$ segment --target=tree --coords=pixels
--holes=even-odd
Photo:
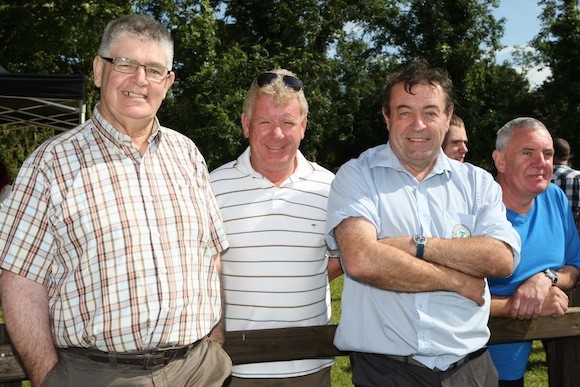
[[[124,3],[94,0],[49,2],[37,0],[0,4],[0,64],[12,72],[91,73],[92,60],[106,23],[122,14],[137,12],[153,15],[171,29],[175,42],[174,68],[176,80],[159,112],[161,123],[184,133],[196,142],[211,169],[237,157],[248,144],[241,132],[240,115],[245,94],[255,76],[265,70],[281,67],[294,71],[303,81],[310,106],[308,130],[300,148],[306,156],[333,170],[369,147],[386,142],[387,134],[381,115],[381,95],[386,76],[411,59],[424,56],[433,65],[447,69],[453,81],[456,94],[456,112],[466,121],[470,143],[469,161],[488,167],[496,129],[517,115],[544,116],[550,125],[576,143],[576,134],[565,132],[578,122],[577,58],[578,54],[578,0],[545,0],[544,34],[537,41],[543,60],[552,67],[554,78],[539,91],[530,92],[525,76],[514,71],[508,63],[496,64],[494,59],[503,29],[501,20],[495,20],[491,12],[499,0],[383,0],[322,2],[318,0],[138,0]],[[98,95],[95,88],[89,87],[89,115]],[[566,92],[565,99],[557,93]]]
[[[201,2],[202,7],[196,15],[191,17],[191,30],[179,26],[184,48],[199,55],[203,60],[190,60],[191,55],[179,56],[184,64],[171,108],[172,114],[177,111],[183,116],[172,123],[190,135],[198,143],[211,168],[215,167],[238,156],[248,144],[242,135],[240,121],[243,99],[252,81],[260,72],[278,67],[283,67],[295,72],[303,80],[311,111],[307,133],[301,148],[307,157],[321,161],[335,160],[335,150],[328,146],[328,142],[337,137],[343,127],[332,124],[341,121],[336,118],[340,93],[344,91],[338,81],[341,66],[329,54],[330,47],[343,35],[343,27],[349,19],[348,15],[355,10],[354,2],[323,3],[314,0],[286,1],[227,1]],[[190,38],[201,32],[199,39]],[[199,47],[199,41],[206,42],[205,46]],[[219,11],[213,12],[215,6]]]
[[[3,2],[0,6],[0,64],[9,72],[28,74],[70,74],[79,72],[91,75],[93,58],[97,50],[102,31],[107,23],[114,18],[131,11],[131,3],[125,3],[120,5],[116,2],[63,0],[58,2],[31,0]],[[14,178],[23,160],[40,144],[55,134],[54,129],[40,128],[29,128],[20,131],[7,126],[0,129],[0,155],[8,165]],[[98,96],[94,88],[88,87],[88,107],[93,106]],[[92,110],[88,109],[87,113],[91,116]]]
[[[503,20],[494,20],[491,7],[498,7],[498,0],[399,0],[388,8],[384,7],[384,2],[375,1],[362,17],[361,23],[365,24],[365,31],[373,42],[377,55],[395,55],[401,64],[419,57],[427,59],[431,65],[446,69],[453,81],[455,94],[455,111],[466,123],[470,145],[469,161],[487,168],[490,167],[490,155],[494,145],[495,132],[504,122],[506,109],[522,111],[529,87],[525,77],[510,69],[507,64],[496,65],[495,54],[500,47],[499,41],[503,33]]]
[[[541,17],[542,29],[533,42],[534,46],[539,52],[538,61],[551,69],[551,76],[541,87],[538,96],[541,100],[540,111],[543,121],[556,136],[566,138],[572,147],[572,153],[580,154],[580,136],[577,129],[580,118],[580,7],[579,0],[542,0],[538,2],[544,7]]]

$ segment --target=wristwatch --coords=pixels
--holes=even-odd
[[[544,274],[551,280],[552,284],[552,286],[556,286],[556,285],[558,281],[558,275],[555,271],[548,268],[549,269],[544,270]]]
[[[420,234],[417,234],[413,235],[412,240],[415,244],[417,248],[416,255],[417,258],[423,259],[424,252],[427,241],[426,237]]]

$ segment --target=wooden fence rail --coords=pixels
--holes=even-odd
[[[234,364],[256,363],[261,362],[339,356],[349,354],[338,349],[332,344],[337,325],[260,330],[236,331],[227,332],[224,349],[228,352]],[[489,324],[491,335],[490,344],[535,340],[554,339],[566,337],[580,336],[580,307],[574,307],[569,309],[563,317],[558,318],[548,317],[525,321],[499,318],[491,318]]]
[[[545,317],[524,321],[491,317],[489,324],[491,335],[490,344],[535,340],[543,340],[546,347],[550,386],[557,387],[580,387],[580,306],[570,307],[562,318]],[[231,331],[226,333],[226,342],[224,348],[231,357],[233,364],[239,364],[323,357],[342,356],[348,354],[337,349],[332,343],[337,325],[308,327],[242,331]],[[18,384],[1,384],[25,380],[26,376],[10,343],[0,345],[0,387]],[[580,295],[578,291],[569,292],[572,305],[580,305]]]

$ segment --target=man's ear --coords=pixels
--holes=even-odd
[[[165,80],[165,92],[163,98],[164,100],[166,96],[169,89],[173,84],[175,80],[175,72],[171,71],[170,71],[166,79]]]
[[[503,153],[495,149],[492,153],[492,157],[494,161],[495,166],[498,171],[498,172],[503,173],[505,172],[505,157]]]
[[[244,136],[245,138],[249,138],[249,127],[250,125],[248,117],[244,114],[246,113],[242,113],[241,120],[243,131]]]
[[[102,82],[103,60],[97,55],[94,59],[93,62],[93,73],[94,83],[97,88],[101,88]]]
[[[387,111],[385,107],[384,106],[381,110],[386,123],[387,130],[389,130],[389,117]]]
[[[301,140],[304,139],[306,129],[307,125],[307,121],[308,121],[307,117],[304,117],[301,122],[300,125],[302,129],[301,138]]]

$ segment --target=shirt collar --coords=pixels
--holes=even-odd
[[[120,132],[120,131],[114,128],[100,113],[98,109],[99,104],[98,102],[93,111],[93,115],[92,119],[99,131],[112,141],[120,146],[123,145],[131,147],[131,140],[129,136]],[[161,140],[163,128],[159,123],[158,118],[154,117],[152,133],[148,140],[149,143],[157,142]]]
[[[379,167],[383,167],[395,169],[397,171],[409,173],[403,166],[391,147],[390,142],[387,142],[386,146],[380,147],[372,159],[369,164],[369,168]],[[446,172],[450,174],[452,170],[450,163],[450,159],[446,156],[442,149],[440,149],[437,158],[436,162],[433,168],[429,173],[429,176],[442,174]]]

